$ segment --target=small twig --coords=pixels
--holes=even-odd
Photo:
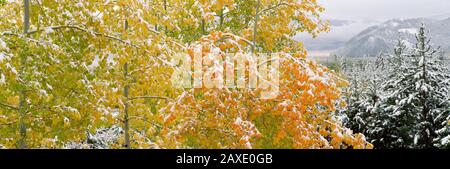
[[[129,75],[133,75],[134,73],[146,71],[146,70],[151,68],[154,66],[152,65],[147,65],[149,66],[142,67],[140,68],[129,72]]]
[[[17,122],[11,122],[7,123],[0,123],[0,126],[9,126],[14,124]]]
[[[224,33],[223,36],[226,37],[231,37],[235,38],[239,40],[241,40],[247,43],[248,45],[253,46],[254,46],[254,43],[249,40],[244,38],[237,35],[236,35],[229,33]]]
[[[3,103],[0,102],[0,106],[1,106],[11,109],[16,110],[20,110],[18,108],[12,105],[7,104]]]
[[[92,31],[75,25],[61,25],[57,26],[52,26],[45,28],[48,29],[57,30],[61,29],[65,29],[65,28],[69,29],[73,29],[81,31],[92,34],[93,35],[98,36],[102,36],[106,38],[112,39],[120,42],[134,47],[138,47],[136,45],[132,44],[132,43],[119,38],[114,36],[105,34]],[[37,29],[39,30],[30,31],[26,34],[30,35],[44,31],[46,29]]]
[[[160,128],[164,128],[162,126],[156,123],[152,122],[147,119],[141,117],[135,116],[130,116],[129,119],[132,120],[130,119],[135,119],[142,120],[151,124],[156,127]]]
[[[136,96],[138,97],[133,97],[128,100],[130,101],[140,99],[160,99],[164,100],[168,101],[166,100],[171,100],[170,98],[159,96]]]
[[[285,5],[286,6],[290,7],[291,5],[287,3],[283,2],[278,4],[277,4],[273,6],[266,8],[258,12],[258,14],[260,14],[270,10],[272,10]]]
[[[39,45],[45,46],[49,46],[47,45],[51,43],[50,42],[42,41],[35,39],[24,36],[25,35],[9,32],[4,32],[0,33],[0,35],[4,36],[6,35],[11,36],[15,36],[23,39],[27,41],[29,41],[35,43]]]

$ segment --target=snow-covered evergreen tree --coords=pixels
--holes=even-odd
[[[450,112],[450,81],[449,83],[450,75],[442,60],[437,54],[437,50],[430,43],[430,38],[427,37],[425,28],[423,25],[416,36],[417,42],[414,46],[408,48],[403,41],[399,41],[394,50],[394,54],[375,65],[387,66],[378,71],[367,69],[374,75],[370,76],[366,75],[361,77],[359,81],[369,85],[365,88],[361,89],[361,85],[357,90],[363,93],[354,101],[350,100],[346,113],[349,119],[346,125],[355,131],[365,134],[376,148],[449,148],[450,144],[450,130],[449,126]]]
[[[444,67],[442,62],[436,55],[437,50],[432,47],[430,40],[425,33],[425,28],[423,25],[416,36],[417,42],[410,54],[407,54],[408,59],[404,60],[405,66],[400,66],[399,71],[393,71],[390,75],[390,80],[382,87],[387,91],[387,96],[384,104],[382,104],[384,111],[389,112],[390,121],[390,125],[386,126],[385,130],[393,130],[392,136],[397,138],[397,142],[402,145],[412,148],[423,148],[444,147],[448,145],[442,145],[442,138],[449,135],[447,120],[449,113],[448,108],[450,107],[448,94],[450,85],[446,80],[450,78]]]
[[[374,61],[369,61],[359,62],[354,66],[349,66],[349,69],[345,73],[349,79],[351,83],[350,88],[346,91],[349,91],[346,96],[348,105],[344,112],[346,118],[345,119],[344,123],[355,132],[363,133],[367,136],[371,137],[374,133],[366,133],[369,128],[373,128],[374,124],[376,121],[376,114],[379,114],[379,103],[382,93],[381,89],[381,85],[384,80],[384,61],[381,57]]]
[[[400,38],[394,48],[393,54],[384,59],[386,65],[383,64],[383,74],[377,74],[380,76],[384,75],[381,80],[382,85],[377,87],[380,91],[379,98],[379,103],[366,109],[372,108],[372,112],[368,118],[364,118],[367,124],[365,131],[363,132],[370,136],[371,142],[377,145],[377,148],[405,148],[409,146],[405,141],[403,135],[408,136],[408,126],[411,126],[412,118],[414,118],[411,113],[405,113],[391,114],[395,110],[394,106],[399,104],[396,98],[392,99],[391,94],[395,94],[396,90],[403,88],[396,83],[405,81],[400,79],[407,78],[404,73],[409,71],[407,62],[407,58],[410,54],[410,50]],[[367,105],[361,105],[362,109],[368,106]]]

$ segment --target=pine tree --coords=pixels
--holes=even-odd
[[[350,79],[351,85],[347,90],[347,101],[348,105],[346,109],[342,110],[344,118],[345,125],[350,128],[355,132],[364,133],[367,137],[374,138],[373,135],[377,133],[367,132],[370,127],[376,122],[376,114],[380,113],[379,105],[382,93],[380,89],[383,81],[385,79],[384,75],[384,71],[383,61],[380,56],[376,61],[371,61],[359,62],[356,66],[352,66],[344,73],[349,77],[346,77]]]
[[[416,36],[417,42],[414,47],[407,47],[404,41],[399,40],[394,48],[393,54],[385,58],[382,57],[374,64],[376,69],[370,69],[370,65],[362,69],[344,73],[349,76],[352,85],[350,89],[351,92],[348,97],[349,106],[343,111],[347,117],[346,126],[357,132],[363,133],[376,148],[448,148],[449,144],[449,127],[448,123],[450,115],[449,109],[450,105],[449,92],[450,85],[448,80],[450,75],[443,62],[437,55],[437,49],[433,48],[428,37],[425,32],[425,27],[421,26],[419,32]]]
[[[450,83],[442,80],[450,78],[444,67],[442,62],[435,56],[437,50],[433,48],[425,32],[425,26],[421,26],[419,32],[416,36],[417,42],[415,46],[409,51],[404,51],[403,48],[396,48],[395,54],[392,58],[392,68],[388,75],[388,81],[384,84],[382,89],[386,92],[381,105],[382,113],[377,116],[381,117],[382,122],[380,126],[375,125],[382,130],[371,129],[380,132],[378,146],[388,148],[426,148],[445,147],[447,143],[442,144],[442,138],[448,135],[447,119],[450,115],[448,109],[450,105],[448,96]]]

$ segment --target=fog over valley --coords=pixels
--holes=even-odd
[[[406,39],[410,39],[406,34],[414,34],[414,27],[419,27],[421,22],[432,24],[430,27],[434,27],[431,33],[433,37],[435,31],[442,35],[442,31],[439,32],[439,25],[446,25],[445,20],[450,17],[450,12],[448,12],[448,6],[450,6],[450,1],[444,0],[376,0],[336,0],[332,1],[326,0],[318,0],[319,3],[327,9],[321,18],[331,21],[330,22],[331,27],[330,32],[320,34],[316,39],[304,33],[300,33],[294,37],[295,40],[302,41],[305,45],[309,52],[310,57],[320,57],[327,56],[342,48],[353,48],[354,46],[349,46],[350,40],[355,39],[362,32],[375,26],[379,29],[383,28],[389,29],[389,33],[383,34],[384,41],[394,41],[403,35]],[[399,25],[383,25],[390,20],[391,23],[397,19]],[[437,45],[447,48],[447,43],[441,44],[440,40]],[[372,49],[367,49],[370,55]],[[416,22],[420,24],[415,25],[410,25]],[[420,18],[420,20],[407,20]],[[360,53],[365,51],[365,49],[361,49]],[[380,44],[388,46],[389,44]],[[392,26],[388,28],[385,26]]]

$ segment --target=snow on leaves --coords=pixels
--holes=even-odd
[[[299,31],[315,35],[328,29],[328,25],[320,20],[320,14],[324,9],[313,0],[287,1],[264,0],[257,9],[254,1],[219,0],[215,1],[196,1],[192,4],[176,0],[137,1],[133,0],[98,2],[65,0],[31,1],[30,28],[24,35],[22,19],[23,13],[22,1],[13,1],[2,4],[0,23],[0,129],[1,138],[0,144],[8,148],[22,146],[30,148],[120,148],[278,148],[371,148],[362,135],[353,133],[342,126],[332,113],[344,104],[341,98],[341,88],[347,83],[334,73],[318,63],[305,59],[306,51],[300,43],[288,38]],[[193,53],[193,44],[201,44],[200,50],[204,59],[216,65],[217,59],[225,54],[241,52],[244,56],[262,51],[280,54],[280,84],[278,97],[269,100],[257,99],[265,92],[260,89],[234,89],[228,88],[206,89],[175,89],[170,82],[170,74],[177,69],[170,61],[176,53]]]
[[[293,148],[371,148],[362,135],[353,133],[340,125],[339,121],[333,120],[332,113],[342,101],[340,97],[340,87],[345,86],[346,82],[325,67],[303,58],[297,58],[285,53],[281,53],[280,61],[283,66],[280,71],[280,96],[267,100],[257,97],[264,91],[260,89],[245,88],[241,89],[224,87],[220,88],[196,88],[190,89],[173,102],[169,103],[168,108],[164,111],[170,114],[164,118],[166,128],[162,132],[168,140],[175,141],[168,147],[179,148],[187,147],[200,148],[262,148],[266,147]],[[207,47],[201,48],[205,58],[211,52],[216,56],[233,48],[239,52],[240,48],[227,43],[235,41],[225,41],[220,32],[201,40],[201,42],[209,41]],[[244,80],[249,83],[249,76],[246,75]],[[193,50],[188,48],[188,53]],[[174,129],[177,134],[172,134]],[[248,67],[245,72],[249,72]],[[265,137],[271,135],[275,137]]]

